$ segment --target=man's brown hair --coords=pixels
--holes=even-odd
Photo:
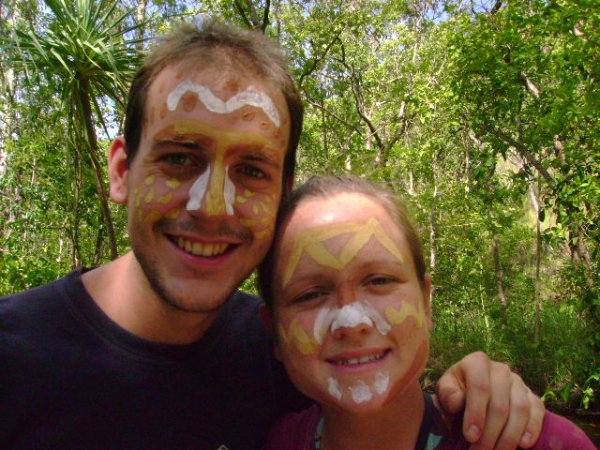
[[[172,31],[158,40],[158,44],[147,56],[144,63],[135,76],[130,89],[125,116],[124,133],[128,165],[132,162],[138,149],[147,114],[146,103],[150,86],[159,73],[169,65],[180,64],[210,67],[226,63],[234,66],[247,74],[257,77],[279,89],[285,99],[290,117],[290,138],[284,161],[283,182],[284,192],[293,179],[296,161],[296,152],[302,128],[303,116],[303,104],[290,74],[287,62],[278,44],[257,31],[235,28],[212,18],[202,18],[198,24],[182,23],[174,27]]]

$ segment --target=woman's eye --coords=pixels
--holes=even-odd
[[[239,168],[239,172],[244,175],[254,178],[259,179],[263,179],[267,177],[267,175],[261,170],[253,166],[244,165]]]
[[[311,291],[306,293],[302,294],[294,299],[294,303],[300,303],[309,301],[314,300],[318,298],[322,295],[322,292],[318,291]]]
[[[370,279],[368,283],[372,285],[380,286],[385,285],[391,284],[395,281],[393,277],[383,276],[378,276]]]
[[[164,161],[174,165],[185,166],[190,166],[193,162],[192,158],[188,155],[183,153],[172,153],[164,156]]]

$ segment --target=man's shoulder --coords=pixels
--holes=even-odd
[[[56,307],[58,302],[54,301],[58,298],[64,298],[68,293],[80,280],[81,271],[77,270],[58,280],[17,293],[5,296],[0,298],[0,323],[8,321],[15,323],[20,323],[23,325],[22,321],[28,322],[44,316],[46,312]]]
[[[42,285],[33,287],[29,289],[0,297],[0,307],[7,308],[10,306],[20,305],[27,302],[31,302],[37,299],[50,297],[57,294],[65,283],[69,284],[72,283],[73,279],[80,275],[80,271],[77,270],[57,280],[52,281]]]

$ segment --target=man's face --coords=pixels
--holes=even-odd
[[[133,251],[152,287],[169,304],[183,311],[206,312],[215,311],[263,258],[272,240],[277,209],[281,198],[283,166],[290,130],[290,120],[285,101],[281,93],[258,80],[229,70],[206,69],[199,71],[191,67],[174,66],[165,68],[150,86],[146,107],[146,119],[138,151],[129,168],[127,179],[127,200],[129,211],[129,228]]]

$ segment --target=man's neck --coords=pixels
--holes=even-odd
[[[358,450],[365,449],[401,449],[414,448],[417,441],[425,406],[422,392],[417,379],[412,385],[406,387],[403,392],[397,394],[394,399],[374,414],[355,414],[344,411],[336,410],[323,406],[323,412],[325,421],[321,448],[328,450],[346,449],[350,448]]]
[[[133,253],[129,252],[123,256],[105,265],[83,274],[82,279],[84,286],[97,304],[110,319],[129,332],[143,339],[159,343],[172,344],[186,344],[194,342],[201,338],[211,326],[218,315],[218,312],[204,313],[189,312],[178,310],[159,297],[151,286]]]

